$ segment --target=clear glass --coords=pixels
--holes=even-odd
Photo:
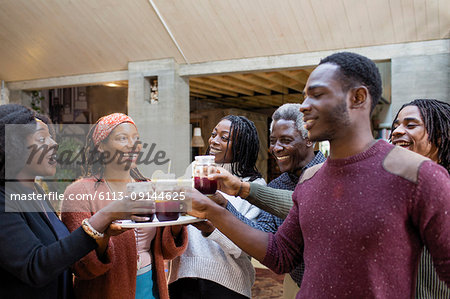
[[[214,159],[216,158],[213,156],[196,156],[193,168],[194,186],[197,190],[206,195],[211,195],[215,193],[217,189],[217,181],[208,179],[208,175],[212,174],[216,172],[216,165]]]
[[[128,183],[127,186],[127,195],[129,196],[133,199],[146,199],[147,195],[153,192],[154,187],[153,186],[151,182],[136,182],[132,183]],[[146,217],[148,218],[134,219],[135,222],[152,222],[154,218],[154,214],[152,213],[150,214],[136,214],[136,216],[142,217]]]
[[[176,180],[172,179],[166,180],[162,180],[155,180],[155,190],[157,198],[155,202],[156,206],[156,215],[157,219],[161,222],[168,221],[174,221],[178,219],[180,214],[177,210],[179,203],[176,201],[168,200],[164,200],[168,195],[170,199],[177,185]],[[159,199],[161,197],[164,199]]]

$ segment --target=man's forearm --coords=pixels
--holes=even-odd
[[[246,195],[245,199],[254,205],[265,211],[278,217],[283,219],[286,218],[290,210],[293,205],[292,197],[293,191],[288,190],[276,189],[254,183],[248,183],[243,186],[244,191],[240,193],[244,193]]]
[[[208,211],[208,219],[224,234],[239,247],[249,255],[260,261],[264,259],[267,250],[269,237],[267,233],[253,228],[242,222],[227,210],[217,205]]]

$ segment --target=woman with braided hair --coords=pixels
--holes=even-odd
[[[243,116],[230,115],[223,117],[211,134],[209,145],[205,154],[215,156],[215,162],[220,165],[226,163],[230,163],[230,172],[234,175],[241,177],[250,177],[250,181],[253,181],[258,178],[262,177],[258,170],[256,168],[256,164],[259,148],[259,140],[256,128],[253,122]],[[230,134],[224,133],[225,137],[217,136],[221,127],[225,133],[228,126]],[[216,146],[215,144],[216,137],[222,141],[216,144],[221,144],[226,143],[226,147],[224,148]]]
[[[449,148],[450,140],[450,105],[444,102],[432,99],[418,99],[403,105],[398,112],[392,125],[391,142],[395,145],[403,147],[429,158],[435,162],[441,165],[450,172],[450,152]],[[416,298],[450,298],[450,288],[442,281],[438,277],[430,254],[425,247],[421,257],[419,266],[416,291]]]
[[[192,299],[196,298],[233,299],[251,298],[251,288],[254,282],[254,269],[250,261],[250,257],[227,238],[208,221],[195,224],[196,228],[189,226],[189,242],[186,251],[180,256],[173,260],[169,280],[169,291],[171,299]],[[213,130],[209,139],[209,146],[206,153],[215,156],[215,162],[243,180],[265,185],[266,184],[255,166],[259,149],[259,141],[257,131],[253,122],[242,116],[229,115],[221,119]],[[231,205],[246,217],[252,220],[259,216],[260,210],[239,197],[225,195]]]
[[[162,228],[148,227],[137,228],[118,235],[112,234],[100,245],[98,250],[89,254],[74,265],[75,279],[74,283],[75,295],[79,298],[98,298],[149,299],[155,298],[168,299],[168,292],[164,266],[164,259],[171,259],[183,252],[187,243],[187,228],[179,226],[166,226]],[[86,139],[85,155],[83,168],[85,172],[84,177],[67,187],[64,195],[69,196],[83,194],[94,195],[93,200],[87,200],[79,202],[69,201],[64,202],[63,207],[62,219],[70,230],[74,230],[84,218],[95,215],[99,209],[111,204],[111,200],[102,200],[101,195],[105,198],[121,199],[122,194],[126,194],[126,184],[133,182],[146,180],[139,172],[136,167],[136,163],[141,147],[138,130],[133,120],[127,115],[120,113],[115,113],[100,118],[90,131]]]

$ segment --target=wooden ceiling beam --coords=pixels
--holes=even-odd
[[[265,88],[271,91],[269,92],[273,92],[272,91],[268,86],[270,82],[267,82],[269,81],[257,77],[252,74],[235,74],[233,76],[243,81],[249,83],[247,84],[252,84],[256,86],[261,86],[259,87]]]
[[[225,90],[221,88],[216,87],[209,84],[202,83],[198,83],[194,81],[190,81],[190,86],[195,87],[193,88],[201,89],[215,93],[227,95],[233,97],[238,97],[238,93]]]
[[[289,88],[296,90],[300,92],[302,92],[306,84],[306,82],[300,82],[300,80],[297,80],[293,78],[289,77],[289,75],[284,73],[280,73],[280,75],[284,78],[290,78],[288,79],[292,80],[292,84],[289,85]]]
[[[220,104],[225,106],[246,109],[277,107],[285,103],[299,103],[303,101],[302,93],[305,84],[300,81],[308,78],[309,72],[305,70],[284,70],[286,71],[257,73],[253,74],[234,74],[206,77],[196,77],[190,78],[190,88],[191,96],[200,98],[204,101]],[[261,93],[264,95],[255,95],[255,92]],[[271,92],[276,90],[277,94]]]
[[[208,99],[203,99],[202,101],[213,103],[219,104],[222,105],[227,105],[231,107],[238,108],[242,107],[241,106],[237,104],[216,99],[206,98]]]
[[[207,96],[199,93],[192,92],[192,90],[190,91],[190,95],[191,97],[202,98],[207,98]]]
[[[264,73],[256,73],[252,75],[259,79],[264,80],[269,88],[283,94],[287,94],[289,93],[288,88],[279,83],[272,79],[272,77],[267,77],[269,76],[262,74]]]
[[[279,95],[263,96],[259,96],[257,97],[261,100],[270,101],[273,107],[274,106],[280,106],[285,103],[300,103],[303,99],[301,94],[299,93],[295,93],[297,94]]]
[[[268,79],[273,81],[282,86],[291,85],[295,84],[294,80],[291,79],[286,76],[282,76],[281,73],[282,72],[264,72],[266,73],[262,73],[258,74],[261,75]]]
[[[270,96],[265,96],[265,98],[272,100],[273,106],[277,106],[277,107],[282,105],[283,104],[288,102],[292,102],[293,101],[289,101],[289,95],[274,95]]]
[[[297,92],[302,92],[305,86],[304,84],[300,83],[294,83],[296,84],[292,84],[288,85],[289,88],[296,91]]]
[[[251,100],[262,104],[268,105],[271,107],[278,107],[281,103],[281,101],[279,97],[281,95],[274,95],[270,96],[260,96],[252,98]]]
[[[297,94],[283,95],[276,95],[264,96],[244,97],[245,98],[251,100],[258,100],[276,107],[282,105],[283,103],[290,102],[298,102],[298,100],[294,100],[292,99],[296,99],[301,96],[298,92]]]
[[[243,101],[242,98],[219,98],[221,99],[215,98],[208,98],[206,99],[201,100],[204,101],[208,101],[213,103],[217,103],[222,105],[226,105],[241,109],[244,108],[254,108],[258,107],[257,103],[247,102]]]
[[[236,99],[230,98],[227,100],[232,101],[237,104],[240,105],[241,109],[242,107],[249,108],[256,108],[261,104],[256,101],[252,100],[246,100],[246,98],[244,97],[242,97],[237,101],[234,100]]]
[[[285,103],[299,103],[303,101],[303,96],[299,93],[293,93],[295,94],[281,95],[280,94],[267,96],[268,95],[253,96],[233,97],[211,98],[202,99],[202,101],[207,101],[224,105],[231,106],[237,108],[249,109],[260,108],[278,107]]]
[[[301,92],[303,88],[301,85],[292,79],[282,75],[281,73],[277,72],[268,72],[264,73],[260,73],[256,75],[261,76],[268,80],[272,81],[276,84],[281,85],[279,86],[285,87]],[[288,93],[283,93],[285,94],[289,93],[287,92]]]
[[[303,98],[302,94],[298,93],[296,94],[292,94],[284,95],[284,97],[282,101],[284,103],[301,103],[303,102]]]
[[[295,78],[299,81],[305,84],[306,85],[307,80],[310,74],[311,73],[306,70],[300,69],[302,70],[292,70],[284,71],[283,73],[287,76],[291,76]]]
[[[281,75],[289,78],[293,80],[298,83],[302,84],[304,86],[306,83],[306,81],[303,82],[301,78],[299,77],[301,76],[298,76],[289,72],[285,71],[284,72],[280,72]]]
[[[246,96],[240,97],[234,98],[236,97],[217,98],[213,99],[209,98],[203,100],[212,100],[216,103],[232,103],[237,105],[241,105],[241,108],[260,108],[261,106],[268,107],[276,107],[282,104],[282,99],[283,95],[274,95],[268,96],[263,95],[259,96]]]
[[[191,86],[190,89],[190,91],[195,93],[218,98],[222,97],[222,95],[220,94],[215,93],[207,91],[202,89],[196,88]]]
[[[272,72],[268,73],[264,73],[267,74],[267,79],[272,80],[282,86],[286,86],[291,89],[301,92],[303,91],[304,85],[292,79],[287,76],[283,75],[283,73],[279,72]]]
[[[271,94],[271,90],[267,88],[262,87],[258,85],[256,85],[247,81],[242,80],[238,78],[233,75],[226,75],[222,76],[213,76],[216,80],[232,84],[242,88],[248,89],[262,94],[269,95]]]
[[[257,74],[237,74],[233,76],[237,76],[240,79],[245,81],[250,82],[259,86],[273,90],[278,92],[287,94],[288,93],[288,89],[284,87],[280,86],[272,81],[266,79],[266,78],[262,77]]]
[[[268,102],[258,98],[250,97],[243,97],[245,98],[241,98],[241,104],[247,105],[249,109],[250,108],[256,109],[260,108],[263,108],[272,107],[272,103]]]
[[[206,84],[224,89],[233,92],[237,92],[248,96],[252,96],[254,95],[254,91],[231,84],[222,82],[223,81],[218,80],[214,77],[209,78],[199,77],[195,77],[190,79],[190,81],[193,81],[199,83]]]

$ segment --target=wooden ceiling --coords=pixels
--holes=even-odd
[[[189,81],[191,99],[197,99],[206,102],[216,103],[224,106],[248,109],[258,109],[278,107],[284,103],[291,102],[301,102],[303,98],[302,92],[308,77],[313,68],[307,69],[289,70],[266,72],[236,74],[202,77],[191,77]]]
[[[319,51],[450,38],[450,1],[444,0],[236,0],[137,0],[129,1],[107,0],[2,0],[0,8],[0,79],[9,82],[83,74],[127,70],[129,62],[171,58],[182,64]],[[254,77],[251,84],[259,87],[262,95],[266,96],[269,83],[288,76],[292,81],[292,90],[296,88],[295,79],[284,74],[268,74]],[[232,76],[233,79],[243,80],[244,76]],[[233,82],[216,79],[227,85]],[[227,96],[235,95],[237,89]]]

